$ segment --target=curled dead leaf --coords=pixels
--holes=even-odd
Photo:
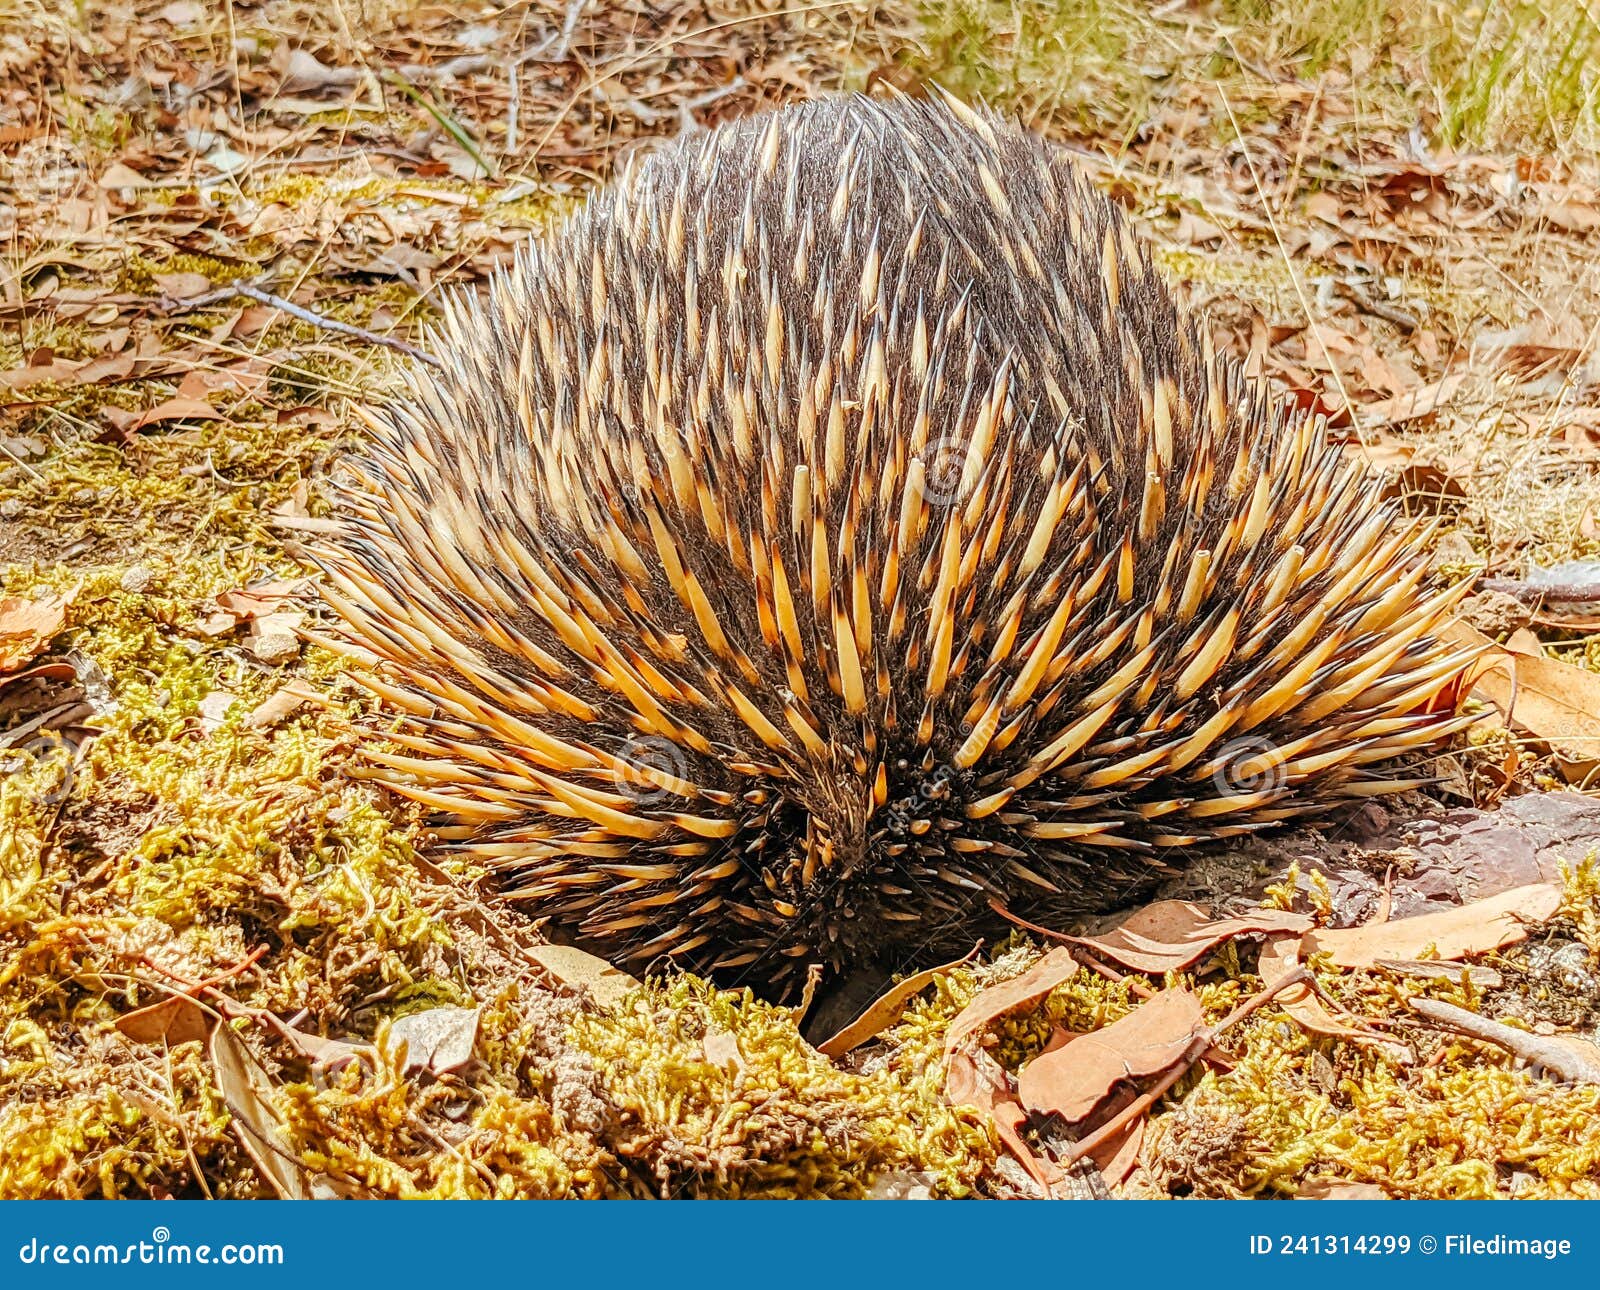
[[[1451,627],[1452,637],[1484,647],[1485,657],[1472,678],[1473,692],[1494,705],[1510,728],[1524,732],[1549,746],[1569,783],[1590,783],[1600,766],[1600,673],[1534,653],[1527,641],[1519,641],[1520,648],[1503,648],[1467,624],[1458,622]]]
[[[48,596],[37,600],[27,600],[9,597],[0,600],[0,673],[15,671],[36,657],[65,626],[67,609],[71,598],[67,596]]]
[[[1403,1047],[1382,1033],[1342,1021],[1332,1015],[1307,984],[1290,985],[1276,996],[1277,1004],[1307,1032],[1345,1039],[1355,1042],[1382,1045],[1399,1050]],[[1257,970],[1265,988],[1270,988],[1303,966],[1302,937],[1278,939],[1263,949]]]
[[[1388,959],[1414,960],[1428,956],[1442,960],[1453,960],[1498,949],[1526,938],[1529,927],[1552,919],[1561,904],[1561,889],[1553,884],[1539,883],[1519,887],[1464,905],[1409,918],[1348,928],[1314,930],[1303,937],[1304,954],[1327,953],[1339,967],[1366,968]]]
[[[619,1006],[628,995],[642,986],[638,980],[604,960],[575,947],[552,945],[529,946],[524,953],[566,985],[586,989],[601,1007],[609,1009]]]
[[[1190,966],[1215,947],[1236,936],[1253,933],[1302,933],[1312,928],[1312,920],[1304,914],[1268,909],[1255,910],[1236,917],[1214,918],[1201,906],[1191,902],[1171,900],[1154,902],[1137,911],[1112,930],[1098,936],[1074,939],[1074,943],[1093,948],[1126,967],[1156,975]]]
[[[230,1025],[218,1024],[211,1031],[209,1053],[218,1088],[229,1110],[231,1128],[264,1177],[283,1199],[309,1199],[312,1195],[312,1176],[286,1148],[283,1124],[271,1101],[277,1086]]]
[[[823,1055],[836,1060],[875,1037],[899,1019],[909,1001],[926,988],[938,977],[968,960],[969,956],[914,974],[897,983],[870,1003],[862,1013],[818,1046],[817,1050]]]
[[[1036,1001],[1076,974],[1080,966],[1066,947],[1055,947],[1019,977],[982,990],[954,1019],[947,1030],[945,1049],[947,1058],[969,1038],[985,1029],[990,1022],[1010,1011]]]
[[[157,1003],[122,1015],[115,1024],[117,1030],[133,1042],[151,1044],[165,1043],[170,1048],[188,1042],[207,1040],[213,1023],[213,1017],[193,999],[184,994],[174,994]]]

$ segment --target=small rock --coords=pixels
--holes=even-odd
[[[23,502],[14,498],[0,501],[0,519],[10,520],[18,518],[25,508]]]
[[[1530,622],[1529,608],[1514,597],[1498,591],[1483,591],[1465,598],[1458,613],[1462,619],[1491,637],[1500,637]]]
[[[42,459],[47,454],[47,447],[43,441],[33,436],[14,436],[1,441],[7,454],[21,461],[34,461]]]
[[[145,594],[154,583],[154,575],[149,569],[141,565],[135,565],[127,569],[119,581],[119,587],[123,592],[131,594]]]
[[[298,656],[300,644],[296,636],[291,633],[272,631],[253,636],[247,641],[247,647],[255,658],[262,663],[273,666],[288,662]]]

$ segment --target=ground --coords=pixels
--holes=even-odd
[[[1489,578],[1467,617],[1517,654],[1518,721],[1484,725],[1447,754],[1445,789],[1407,807],[1421,820],[1587,784],[1599,760],[1597,595],[1600,333],[1600,30],[1582,3],[1423,5],[1384,0],[1185,4],[959,0],[469,4],[0,0],[0,863],[0,1196],[1017,1194],[1037,1190],[992,1113],[946,1094],[953,1018],[1039,959],[1043,946],[1024,937],[938,975],[864,1046],[835,1061],[801,1038],[798,1015],[683,978],[633,988],[580,957],[555,954],[473,874],[440,859],[415,816],[362,778],[354,734],[383,720],[317,638],[328,621],[299,546],[326,515],[325,481],[359,431],[352,405],[382,395],[447,288],[471,288],[639,147],[764,106],[841,89],[980,97],[1064,143],[1131,214],[1224,346],[1331,416],[1350,446],[1436,525],[1437,576]],[[1397,1027],[1412,1051],[1307,1030],[1280,996],[1265,1001],[1153,1101],[1132,1169],[1101,1186],[1133,1195],[1279,1195],[1361,1184],[1394,1196],[1600,1195],[1600,1092],[1496,1046],[1420,1026],[1408,1000],[1431,997],[1542,1035],[1593,1033],[1584,997],[1600,945],[1588,835],[1557,826],[1539,876],[1560,886],[1560,905],[1535,940],[1431,977],[1310,957],[1319,987],[1353,1013]],[[1171,973],[1080,970],[990,1026],[989,1054],[1007,1088],[1056,1035],[1105,1028],[1162,986],[1190,991],[1212,1023],[1263,987],[1258,934],[1242,933]],[[1291,906],[1324,923],[1350,915],[1313,875],[1324,841],[1306,835],[1275,859],[1236,855],[1232,904]],[[1577,590],[1563,614],[1527,591],[1542,575]],[[1051,1127],[1034,1119],[1024,1136],[1049,1157]],[[1408,874],[1388,880],[1400,915]]]

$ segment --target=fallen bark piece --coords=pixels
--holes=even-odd
[[[1156,1075],[1184,1058],[1205,1020],[1199,1000],[1186,989],[1169,989],[1158,994],[1126,1016],[1097,1031],[1078,1036],[1056,1050],[1040,1054],[1023,1069],[1018,1079],[1018,1096],[1025,1108],[1042,1114],[1055,1113],[1071,1123],[1085,1119],[1121,1082]]]
[[[1307,915],[1272,909],[1256,910],[1242,916],[1213,918],[1202,905],[1187,901],[1165,900],[1146,905],[1109,932],[1096,936],[1074,939],[1074,943],[1091,946],[1122,965],[1143,972],[1159,974],[1189,967],[1222,942],[1246,933],[1304,933],[1314,925]]]
[[[1419,998],[1408,1001],[1410,1008],[1425,1018],[1469,1037],[1496,1045],[1526,1060],[1540,1072],[1571,1083],[1600,1085],[1600,1046],[1575,1036],[1542,1036],[1521,1030],[1442,1001]]]
[[[1558,911],[1562,892],[1556,885],[1540,883],[1520,887],[1459,907],[1390,922],[1338,929],[1317,929],[1304,936],[1302,954],[1327,953],[1336,965],[1349,968],[1374,967],[1380,960],[1434,958],[1448,961],[1488,952],[1525,939],[1529,926],[1547,921]]]

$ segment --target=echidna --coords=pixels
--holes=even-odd
[[[968,947],[993,898],[1036,918],[1111,908],[1145,892],[1196,846],[1421,781],[1380,777],[1374,766],[1458,730],[1451,690],[1465,660],[1439,637],[1459,589],[1426,590],[1420,531],[1329,443],[1322,420],[1279,401],[1213,348],[1198,321],[1178,305],[1117,209],[1041,138],[958,104],[842,98],[751,117],[657,150],[492,281],[486,298],[453,297],[431,342],[442,366],[411,371],[404,395],[371,417],[371,453],[341,498],[348,523],[321,556],[350,637],[377,656],[369,683],[402,716],[399,753],[372,753],[398,790],[440,812],[442,837],[505,875],[507,894],[597,952],[641,968],[659,956],[781,993],[809,963],[898,962]]]

